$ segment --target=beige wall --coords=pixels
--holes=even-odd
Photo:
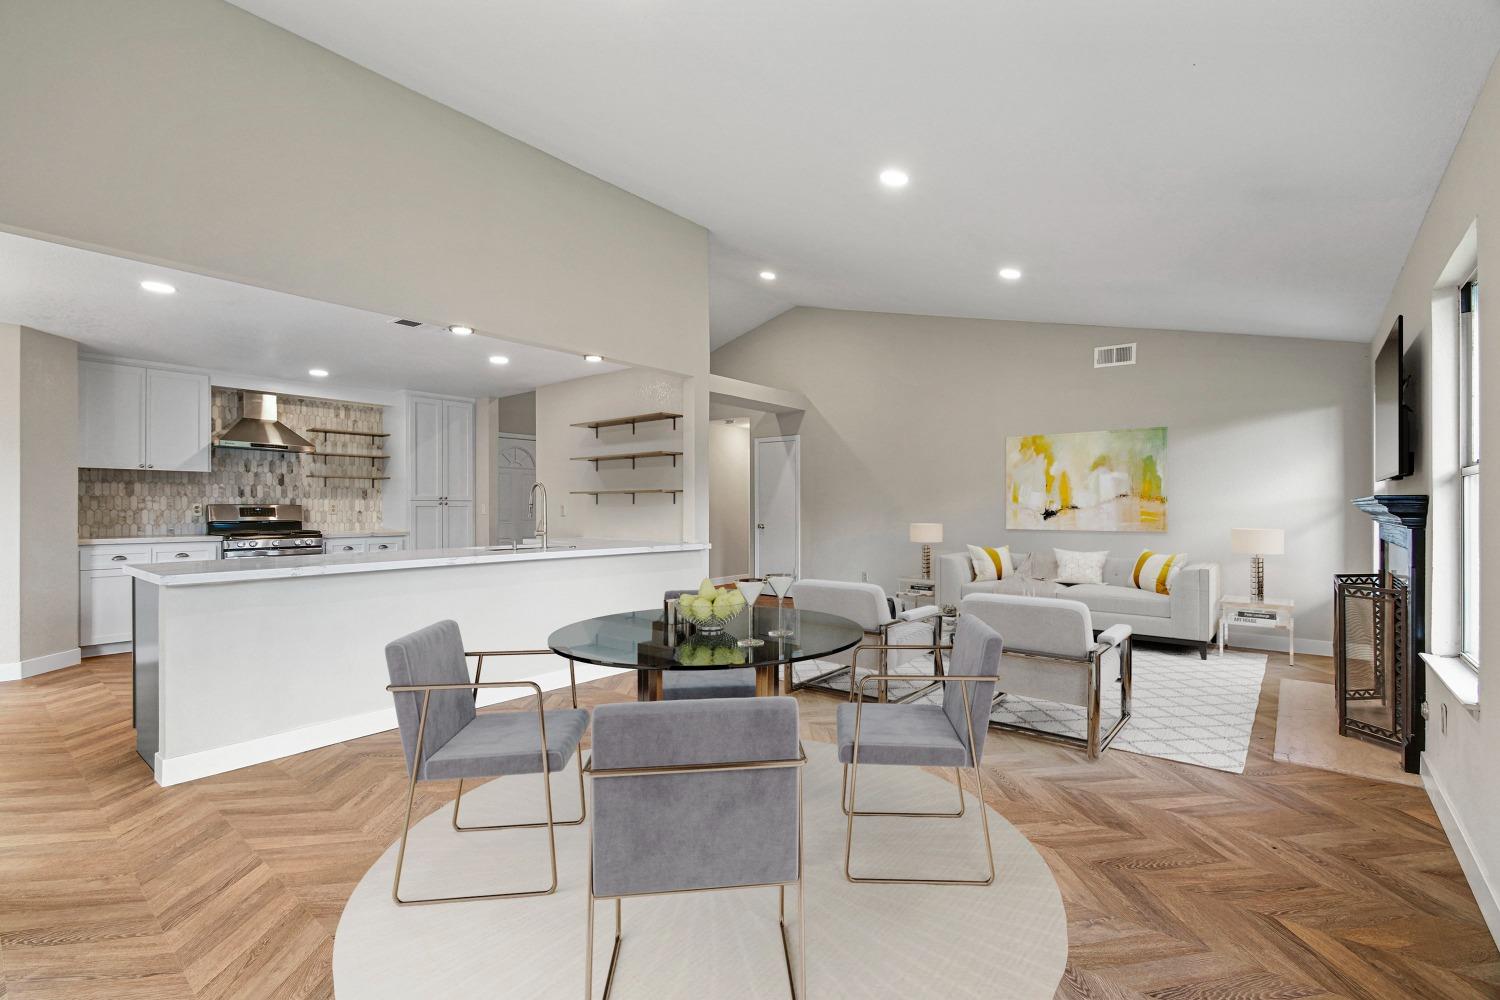
[[[77,344],[22,327],[0,325],[0,617],[0,680],[37,668],[27,662],[71,653],[76,657],[78,638],[77,487],[76,453],[78,400]]]
[[[1229,552],[1230,527],[1285,527],[1288,555],[1268,560],[1269,589],[1298,601],[1298,639],[1326,653],[1331,635],[1331,576],[1369,562],[1368,522],[1348,501],[1369,489],[1370,453],[1368,347],[1360,344],[1216,334],[1114,329],[876,314],[798,308],[714,353],[714,372],[803,392],[812,404],[804,417],[765,421],[756,434],[801,433],[804,575],[857,580],[862,572],[886,588],[918,569],[919,551],[906,540],[909,521],[936,521],[945,524],[944,552],[970,544],[1008,543],[1020,550],[1057,546],[1134,554],[1146,546],[1222,563],[1230,593],[1247,589],[1248,559]],[[1167,425],[1169,530],[1165,535],[1004,530],[1004,444],[1009,435]],[[1140,363],[1133,368],[1092,369],[1092,347],[1138,341]]]
[[[90,0],[8,0],[0,15],[0,227],[397,316],[469,325],[510,339],[694,374],[707,370],[707,235],[697,226],[219,0],[145,0],[103,4]]]
[[[1472,226],[1478,238],[1474,247],[1486,292],[1481,301],[1485,327],[1481,341],[1481,438],[1491,443],[1500,441],[1500,296],[1493,293],[1500,267],[1500,64],[1491,72],[1412,247],[1373,342],[1378,348],[1398,313],[1405,315],[1409,370],[1414,371],[1422,396],[1417,476],[1381,486],[1383,492],[1435,495],[1430,534],[1434,553],[1431,615],[1435,651],[1446,652],[1444,629],[1454,621],[1456,505],[1452,503],[1454,459],[1452,435],[1440,432],[1456,422],[1452,351],[1443,349],[1443,340],[1451,336],[1451,284],[1457,279],[1444,271],[1465,254],[1460,247]],[[1427,783],[1494,935],[1500,936],[1500,782],[1494,764],[1500,757],[1500,705],[1476,717],[1463,709],[1429,669],[1426,694],[1431,710],[1424,759]],[[1481,588],[1490,609],[1500,591],[1500,529],[1500,496],[1492,474],[1481,481],[1482,563]],[[1489,614],[1481,625],[1480,701],[1500,699],[1500,616]],[[1447,732],[1441,724],[1446,709]]]
[[[710,517],[710,576],[717,578],[748,574],[750,570],[749,537],[750,511],[750,427],[717,419],[711,423],[709,439]]]
[[[501,398],[497,401],[498,409],[498,432],[516,434],[536,434],[536,395],[534,391]]]
[[[632,488],[680,488],[694,473],[681,457],[675,469],[669,458],[640,459],[634,469],[629,462],[602,463],[596,471],[593,463],[572,460],[577,456],[658,450],[683,451],[693,432],[680,419],[675,430],[669,421],[640,424],[633,435],[629,426],[602,429],[597,439],[593,431],[571,425],[588,421],[655,412],[685,413],[684,402],[689,399],[691,381],[676,375],[643,369],[631,369],[540,387],[536,392],[536,431],[538,478],[549,489],[552,534],[559,536],[656,540],[702,540],[703,535],[691,535],[693,519],[684,497],[638,495],[635,504],[625,495],[594,497],[575,495],[571,491]]]

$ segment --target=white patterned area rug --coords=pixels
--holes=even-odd
[[[1136,646],[1134,654],[1132,717],[1110,748],[1236,773],[1243,773],[1267,661],[1264,653],[1228,650],[1221,656],[1213,652],[1202,661],[1195,650],[1173,650]],[[1008,695],[992,713],[993,720],[1080,738],[1085,734],[1085,708]],[[1106,733],[1120,716],[1119,684],[1106,677],[1101,699],[1101,734]],[[898,672],[931,672],[930,657],[905,664]],[[848,687],[847,674],[831,679],[832,685],[846,691]],[[798,669],[799,682],[815,671]],[[930,691],[923,699],[938,700],[942,695]],[[890,698],[902,695],[893,688]]]

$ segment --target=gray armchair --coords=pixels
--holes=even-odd
[[[844,873],[850,882],[867,883],[991,885],[995,872],[981,767],[988,714],[1004,647],[999,633],[984,622],[966,614],[957,623],[950,661],[951,673],[928,678],[944,687],[941,704],[864,704],[867,685],[909,676],[873,674],[862,677],[848,704],[839,706],[837,717],[838,754],[845,766],[841,805],[847,817]],[[852,871],[855,817],[886,816],[925,818],[962,818],[966,807],[960,768],[973,768],[989,873],[984,879],[952,879],[856,876]],[[958,812],[882,812],[857,809],[857,774],[860,764],[953,767],[959,790]]]
[[[805,578],[794,583],[789,593],[797,609],[833,614],[853,620],[862,627],[868,639],[864,645],[825,661],[815,661],[807,667],[815,674],[793,682],[792,689],[823,685],[841,674],[850,673],[850,690],[856,687],[860,649],[881,647],[882,661],[877,673],[896,674],[901,665],[926,653],[933,656],[937,672],[942,673],[939,645],[941,638],[941,610],[936,606],[927,606],[899,612],[880,586],[874,584]],[[889,684],[883,682],[878,686],[883,701]],[[924,686],[905,695],[908,699],[928,689]]]
[[[753,667],[725,667],[712,669],[678,669],[662,671],[662,700],[680,700],[747,697],[756,697],[756,673]],[[665,592],[664,601],[670,602],[685,594],[698,592],[695,590],[673,590]]]
[[[962,614],[984,620],[1004,634],[1007,642],[998,685],[1002,693],[1085,707],[1086,735],[1082,738],[999,722],[990,723],[998,728],[1022,732],[1085,748],[1089,760],[1098,758],[1131,719],[1133,639],[1131,625],[1115,624],[1094,638],[1091,610],[1081,602],[1063,599],[992,594],[972,594],[961,601]],[[1101,736],[1101,692],[1103,684],[1117,676],[1120,686],[1121,716],[1108,732]]]
[[[403,747],[410,776],[403,829],[392,890],[393,900],[400,905],[543,895],[555,892],[558,885],[555,825],[581,825],[586,814],[581,758],[579,762],[579,818],[567,821],[554,820],[550,773],[562,770],[579,749],[580,741],[588,726],[588,712],[576,709],[576,684],[572,685],[574,708],[543,711],[541,687],[530,681],[480,681],[485,656],[547,654],[550,650],[465,652],[457,623],[442,621],[390,642],[386,648],[387,664]],[[406,900],[400,897],[400,883],[408,842],[416,784],[421,780],[460,780],[452,820],[455,830],[467,832],[547,827],[552,879],[549,888],[488,894]],[[464,779],[542,773],[546,810],[546,821],[472,827],[461,827],[458,817]],[[476,702],[479,689],[525,688],[536,697],[535,710],[477,714]],[[474,681],[469,680],[467,659],[471,655],[479,658]]]
[[[592,999],[595,905],[598,900],[614,900],[615,938],[604,991],[608,999],[620,954],[623,898],[744,887],[779,887],[779,925],[792,995],[805,997],[805,952],[802,838],[802,767],[806,760],[799,741],[797,702],[785,696],[750,699],[608,704],[595,709],[592,758],[588,770],[593,783],[594,815],[591,837],[585,996]],[[798,954],[795,964],[786,920],[786,887],[798,886]]]

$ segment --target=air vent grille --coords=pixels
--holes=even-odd
[[[1094,348],[1094,367],[1098,368],[1131,365],[1136,364],[1136,343],[1124,344]]]
[[[413,328],[423,325],[420,321],[405,319],[397,319],[393,321],[396,325],[400,325]]]

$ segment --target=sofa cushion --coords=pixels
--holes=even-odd
[[[1089,607],[1092,612],[1110,614],[1122,614],[1161,618],[1170,618],[1172,614],[1172,604],[1169,596],[1131,588],[1104,584],[1082,584],[1065,588],[1064,596],[1068,599],[1080,601]]]

